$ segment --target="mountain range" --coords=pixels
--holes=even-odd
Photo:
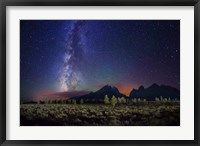
[[[146,98],[150,100],[153,99],[155,99],[155,97],[160,97],[162,96],[164,98],[169,98],[169,97],[173,99],[180,99],[180,91],[177,89],[170,86],[162,85],[160,86],[156,84],[152,84],[154,85],[149,86],[151,87],[145,88],[142,86],[141,86],[137,89],[139,90],[133,89],[131,92],[129,96],[131,98]]]
[[[170,86],[162,85],[160,86],[154,83],[155,84],[153,84],[147,88],[145,88],[142,86],[141,86],[137,89],[133,89],[130,93],[129,97],[119,92],[119,91],[116,87],[107,85],[103,87],[99,90],[95,92],[91,92],[88,94],[73,97],[73,98],[78,100],[81,99],[88,99],[103,100],[106,94],[109,97],[107,98],[112,98],[113,94],[116,97],[134,98],[145,98],[148,100],[154,100],[156,96],[157,97],[169,98],[170,97],[172,99],[180,99],[180,92],[179,90],[175,88]]]
[[[91,92],[88,94],[80,96],[73,97],[73,98],[78,99],[104,99],[105,95],[109,96],[108,97],[108,98],[112,98],[113,94],[115,97],[126,97],[124,94],[120,93],[118,89],[116,87],[107,85],[103,87],[99,90],[95,92]]]

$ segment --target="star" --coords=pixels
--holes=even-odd
[[[57,92],[86,90],[95,91],[106,84],[117,85],[124,85],[119,87],[119,91],[126,91],[127,94],[128,89],[142,85],[145,87],[153,83],[169,85],[178,89],[180,88],[180,20],[121,20],[39,20],[21,20],[20,25],[20,97],[31,97],[39,93],[46,92]]]

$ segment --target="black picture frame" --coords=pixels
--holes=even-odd
[[[0,68],[0,144],[3,146],[17,146],[26,145],[30,146],[35,145],[39,146],[50,145],[70,145],[76,146],[79,145],[113,145],[119,146],[126,145],[136,146],[140,145],[142,146],[149,145],[147,146],[154,145],[166,146],[168,145],[185,146],[189,146],[200,145],[200,138],[199,134],[200,130],[200,127],[198,122],[200,117],[199,115],[200,111],[199,104],[200,106],[199,93],[199,79],[198,75],[199,71],[199,61],[198,57],[200,56],[198,49],[200,49],[199,45],[200,41],[200,4],[199,0],[122,0],[62,0],[4,0],[0,2],[0,35]],[[6,7],[8,6],[194,6],[194,42],[195,46],[194,51],[194,63],[195,67],[194,74],[195,79],[194,80],[194,87],[195,87],[194,91],[195,95],[194,104],[194,140],[123,140],[116,141],[110,140],[60,140],[62,141],[56,140],[51,141],[47,140],[6,140]]]

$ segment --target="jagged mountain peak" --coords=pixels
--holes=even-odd
[[[160,96],[168,98],[170,98],[168,97],[173,98],[180,99],[180,91],[177,89],[173,87],[167,85],[163,85],[159,86],[159,85],[155,83],[153,84],[147,88],[145,88],[142,86],[141,86],[137,89],[139,90],[133,89],[131,92],[129,97],[132,98],[146,98],[151,100],[155,98],[156,97],[160,97]]]
[[[116,87],[108,85],[106,85],[104,86],[96,92],[101,91],[112,91],[119,92],[119,91]]]
[[[141,85],[138,89],[138,90],[142,91],[140,90],[144,90],[144,86]]]
[[[159,86],[159,85],[155,83],[153,84],[148,88],[158,88]]]
[[[120,93],[118,89],[116,87],[108,85],[106,85],[104,86],[100,89],[97,91],[90,94],[85,95],[77,97],[75,98],[84,98],[88,99],[90,98],[99,99],[103,99],[105,96],[106,95],[110,98],[112,98],[113,94],[115,97],[126,97],[124,94]]]

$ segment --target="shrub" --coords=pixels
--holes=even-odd
[[[111,99],[111,105],[114,107],[115,106],[117,102],[117,98],[113,95],[113,97]]]
[[[46,104],[48,104],[48,100],[46,98],[44,102]]]
[[[133,99],[136,104],[137,100],[137,99],[135,98]]]
[[[74,98],[72,101],[73,106],[74,105],[76,105],[76,100]]]
[[[68,102],[65,100],[63,100],[63,104],[66,104]]]
[[[160,100],[161,101],[163,101],[163,97],[161,95]]]
[[[156,97],[155,100],[156,101],[160,101],[160,99]]]
[[[163,101],[166,102],[168,101],[167,98],[164,98]]]
[[[119,104],[121,103],[121,98],[117,97],[119,98],[117,99]]]
[[[48,104],[52,104],[52,100],[50,98],[48,101]]]
[[[126,103],[126,99],[123,97],[121,97],[121,103]]]
[[[109,99],[107,95],[105,95],[104,100],[104,104],[110,104],[110,103]]]
[[[80,104],[84,104],[84,100],[82,98],[80,101]]]

